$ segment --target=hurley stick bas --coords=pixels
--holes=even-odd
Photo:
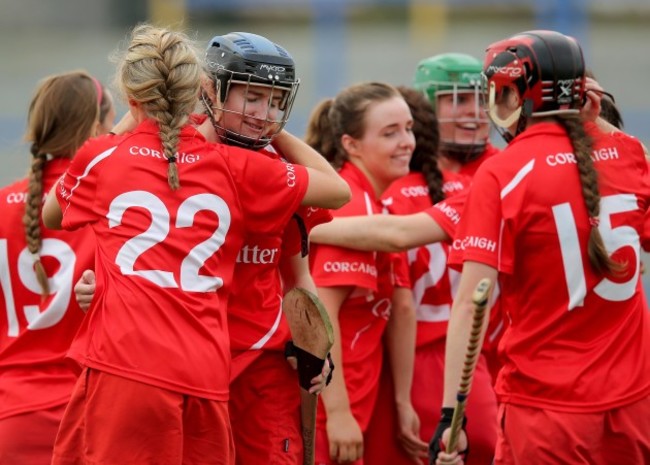
[[[298,373],[300,381],[302,437],[303,441],[303,465],[314,465],[315,459],[315,428],[318,396],[308,392],[311,385],[311,379],[321,373],[326,359],[334,341],[334,334],[328,314],[317,296],[304,289],[294,288],[285,294],[282,306],[283,312],[288,322],[298,363]]]
[[[450,435],[446,450],[451,451],[455,450],[460,430],[463,422],[464,414],[468,396],[470,391],[477,358],[481,348],[479,344],[481,331],[483,324],[488,301],[488,296],[491,285],[491,281],[485,277],[478,284],[473,292],[472,299],[474,305],[474,309],[472,325],[470,336],[468,342],[460,384],[457,392],[456,403],[450,427]]]

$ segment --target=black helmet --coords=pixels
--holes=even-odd
[[[277,96],[277,90],[281,91],[278,118],[269,118],[269,111],[264,118],[259,118],[265,130],[255,137],[246,136],[240,132],[222,127],[215,120],[213,122],[226,143],[242,146],[248,148],[259,149],[269,144],[274,136],[278,134],[287,122],[300,83],[295,74],[295,63],[290,54],[282,47],[259,35],[243,32],[234,32],[221,36],[216,36],[210,41],[205,58],[207,69],[216,84],[218,98],[222,104],[226,102],[232,84],[241,84],[247,86],[246,91],[255,86],[269,87]],[[245,106],[241,111],[223,110],[225,112],[245,114]]]
[[[585,92],[585,65],[581,48],[575,39],[553,31],[537,30],[520,33],[510,38],[493,44],[488,47],[484,64],[484,89],[487,95],[488,112],[494,123],[504,128],[513,123],[512,119],[518,118],[520,123],[517,132],[523,129],[523,121],[530,116],[539,116],[572,113],[578,113],[582,105]],[[521,109],[506,120],[500,120],[493,110],[495,100],[505,87],[515,88],[522,103]]]

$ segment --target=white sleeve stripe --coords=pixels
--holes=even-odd
[[[103,160],[112,154],[117,147],[117,145],[106,150],[95,157],[87,166],[82,175],[76,178],[76,182],[74,186],[70,190],[68,195],[63,197],[66,201],[66,212],[70,204],[70,199],[76,189],[80,184],[82,179],[86,177],[94,166],[96,166],[99,162]]]
[[[506,186],[502,190],[500,195],[501,199],[505,198],[511,191],[515,189],[524,178],[533,170],[534,166],[535,160],[533,159],[524,166]]]
[[[283,314],[282,305],[280,305],[279,311],[274,322],[272,326],[264,336],[250,347],[248,350],[261,350],[265,345],[277,331]],[[282,300],[282,296],[278,295],[281,302]]]
[[[535,160],[533,159],[527,163],[501,191],[500,196],[502,200],[520,184],[523,180],[534,168]],[[498,240],[499,248],[497,258],[497,268],[501,270],[502,246],[504,229],[505,223],[502,218],[499,233],[499,242]]]

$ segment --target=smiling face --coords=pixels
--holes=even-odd
[[[363,135],[359,138],[354,138],[346,134],[342,137],[342,143],[348,154],[351,162],[364,172],[372,184],[378,197],[395,180],[409,173],[409,164],[415,145],[415,138],[412,131],[413,121],[408,105],[401,96],[396,96],[389,99],[370,103],[365,111]]]
[[[210,107],[209,112],[213,115],[212,122],[216,135],[223,143],[236,145],[255,150],[262,148],[267,145],[282,130],[288,119],[297,88],[297,84],[291,89],[251,83],[230,82],[225,93],[225,103],[220,100],[219,86],[214,80],[204,82],[204,104]]]
[[[438,118],[441,142],[449,144],[471,145],[479,143],[484,144],[489,136],[489,122],[484,113],[479,101],[477,93],[473,91],[463,92],[459,91],[455,93],[440,92],[436,95],[437,103],[436,111]]]
[[[225,129],[238,133],[253,139],[269,135],[275,131],[284,118],[284,111],[280,109],[285,92],[278,89],[272,89],[266,86],[258,86],[232,83],[225,103],[223,107],[223,113],[221,124]]]

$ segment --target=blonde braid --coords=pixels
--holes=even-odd
[[[148,25],[141,25],[134,28],[132,40],[121,68],[122,85],[126,94],[141,104],[146,113],[159,123],[161,141],[168,164],[168,184],[174,191],[180,187],[176,156],[181,128],[186,124],[198,101],[201,68],[198,58],[186,36],[180,33],[158,28]]]

